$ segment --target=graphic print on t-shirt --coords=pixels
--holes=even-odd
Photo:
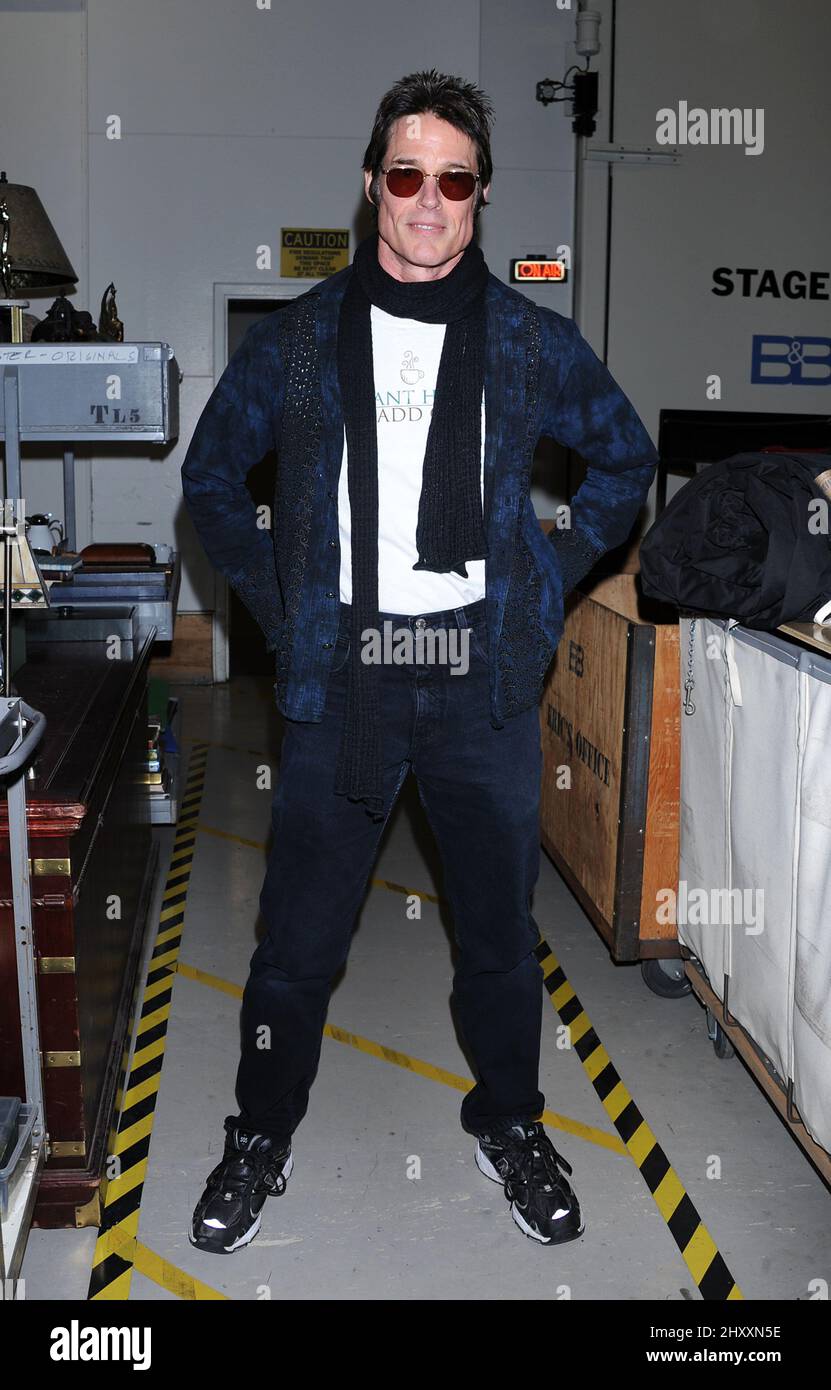
[[[424,372],[415,365],[418,360],[412,350],[406,350],[403,355],[401,371],[401,377],[405,385],[414,385],[424,377]]]
[[[372,306],[371,314],[377,433],[379,513],[379,611],[408,614],[434,612],[474,602],[485,595],[485,560],[467,560],[468,579],[452,573],[440,574],[411,568],[419,558],[415,541],[424,456],[431,417],[446,326],[395,317]],[[339,530],[341,550],[340,599],[351,604],[351,519],[348,496],[346,431],[338,489]],[[482,401],[480,485],[482,489],[485,434],[484,391]]]
[[[376,424],[421,423],[425,416],[428,429],[436,391],[417,384],[425,380],[425,371],[417,366],[418,358],[413,349],[406,349],[401,353],[397,380],[394,387],[383,392],[376,389]],[[375,374],[377,385],[379,375],[376,363]],[[438,325],[442,330],[442,344],[445,326]]]

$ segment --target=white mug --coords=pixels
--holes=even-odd
[[[60,543],[63,538],[63,529],[59,520],[53,518],[51,513],[47,513],[45,518],[42,522],[27,523],[26,534],[30,547],[37,550],[53,553],[55,545]]]

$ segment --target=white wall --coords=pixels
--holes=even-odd
[[[495,102],[493,206],[482,217],[482,245],[492,269],[505,280],[512,255],[548,251],[571,239],[574,143],[566,104],[542,107],[533,96],[539,77],[560,77],[573,60],[573,15],[548,0],[519,0],[508,8],[494,0],[424,0],[402,46],[401,14],[379,0],[310,0],[302,6],[274,0],[270,12],[244,0],[0,0],[0,165],[12,180],[36,187],[81,278],[74,303],[96,315],[104,288],[114,279],[127,338],[169,340],[183,372],[180,439],[172,449],[100,448],[78,471],[79,540],[172,539],[186,554],[181,609],[214,607],[214,579],[183,510],[178,472],[196,420],[213,386],[213,284],[274,281],[279,273],[257,271],[253,249],[263,241],[276,246],[281,225],[349,225],[355,233],[362,195],[360,162],[379,95],[404,71],[433,65],[480,82]],[[590,0],[603,15],[597,145],[610,139],[612,10],[616,18],[613,139],[627,146],[655,145],[657,109],[684,101],[703,106],[765,107],[765,152],[754,158],[733,147],[685,146],[681,164],[666,167],[582,165],[584,193],[574,316],[600,356],[604,355],[608,202],[611,195],[608,363],[654,435],[661,407],[793,411],[827,411],[831,393],[824,387],[750,384],[750,343],[754,332],[831,336],[829,301],[718,298],[711,293],[713,269],[718,265],[828,269],[831,181],[828,176],[830,9],[823,0],[803,0],[798,8],[771,0]],[[24,487],[28,508],[62,512],[60,458],[24,445]],[[572,287],[527,289],[538,302],[572,313]],[[722,400],[707,403],[704,378],[716,371],[723,380]],[[550,514],[550,489],[535,489],[537,510]],[[122,139],[106,138],[111,115],[122,119]],[[51,299],[31,303],[41,316]]]
[[[752,384],[751,345],[753,334],[831,337],[831,301],[712,294],[715,267],[772,268],[781,276],[790,269],[831,271],[831,178],[829,172],[831,9],[824,0],[804,0],[797,6],[766,0],[617,0],[613,140],[629,147],[656,146],[656,112],[685,100],[693,107],[764,108],[764,152],[752,156],[733,146],[685,145],[678,165],[612,167],[608,365],[636,405],[656,440],[660,408],[778,412],[830,412],[830,386]],[[602,264],[606,246],[607,172],[602,165],[587,165],[582,259],[596,275],[577,314],[601,355],[603,332]],[[604,13],[601,88],[607,99],[596,143],[608,143],[608,96],[611,72],[611,0],[592,1]],[[709,374],[721,376],[722,399],[708,401],[704,388]],[[686,480],[669,478],[668,497]]]
[[[86,17],[82,0],[0,0],[0,169],[5,170],[9,182],[34,186],[85,288],[74,300],[80,308],[91,308],[97,321],[98,305],[89,305],[86,293],[88,262],[88,173],[86,139]],[[22,445],[22,485],[27,512],[50,511],[63,518],[63,490],[61,454],[43,455],[43,445]],[[77,453],[76,482],[78,545],[92,541],[91,466],[83,444]],[[32,299],[26,313],[41,319],[55,296]],[[99,301],[107,282],[100,287]]]
[[[81,278],[74,302],[97,317],[101,294],[113,279],[126,339],[169,341],[182,371],[180,440],[172,450],[96,449],[87,479],[79,469],[79,540],[173,540],[186,556],[179,610],[214,608],[214,578],[183,509],[178,471],[196,421],[213,387],[213,283],[270,283],[278,278],[280,226],[349,226],[354,232],[364,193],[360,166],[378,99],[404,73],[431,66],[479,82],[495,103],[493,206],[482,216],[481,244],[493,272],[507,281],[509,258],[571,242],[574,143],[565,105],[543,107],[534,99],[537,79],[561,76],[573,60],[574,17],[547,0],[519,0],[508,8],[493,0],[425,0],[412,12],[375,0],[306,0],[302,5],[274,0],[269,10],[246,0],[0,0],[0,163],[11,180],[36,187]],[[60,460],[39,466],[29,445],[23,479],[29,505],[62,512]],[[570,285],[528,290],[529,296],[570,314]],[[257,270],[254,249],[263,242],[276,248],[273,271]],[[114,114],[122,121],[121,139],[109,139],[106,125]],[[42,316],[52,298],[32,302],[32,311]]]

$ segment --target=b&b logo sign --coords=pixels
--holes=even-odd
[[[752,342],[752,361],[751,380],[752,384],[822,386],[831,384],[831,338],[812,336],[794,338],[780,335],[754,335]]]

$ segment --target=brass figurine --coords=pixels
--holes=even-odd
[[[102,339],[117,342],[124,342],[124,326],[122,321],[118,318],[115,297],[115,284],[111,282],[105,291],[102,299],[98,325],[99,333]]]

